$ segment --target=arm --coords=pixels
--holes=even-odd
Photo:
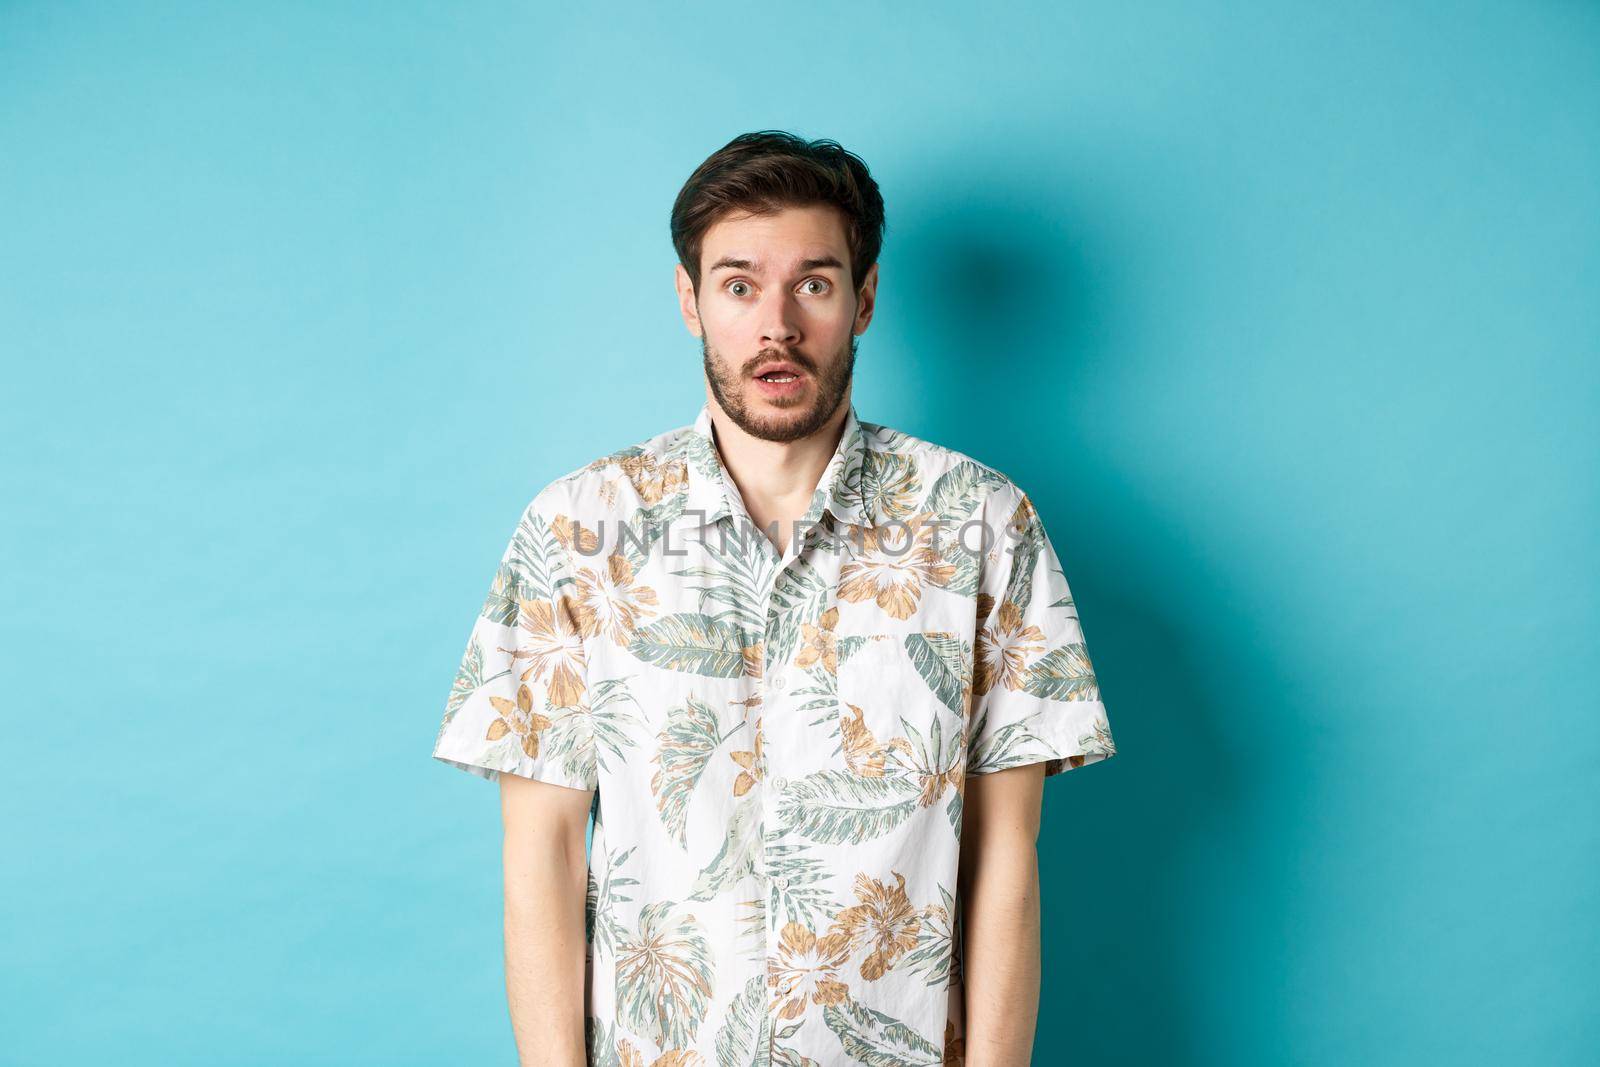
[[[505,967],[509,1008],[521,1067],[582,1067],[586,1062],[584,1025],[585,965],[585,900],[587,880],[585,832],[593,791],[560,786],[509,773],[500,774],[503,829]]]
[[[1039,999],[1040,965],[1040,914],[1036,842],[1039,828],[1044,764],[1037,763],[966,777],[959,879],[962,912],[966,1067],[997,1067],[1030,1063]]]

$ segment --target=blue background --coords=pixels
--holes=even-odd
[[[840,140],[870,164],[889,205],[878,315],[860,350],[858,413],[970,453],[1008,474],[1036,499],[1078,597],[1121,754],[1048,783],[1042,843],[1046,956],[1037,1063],[1591,1063],[1600,1047],[1598,545],[1600,541],[1600,8],[1584,3],[1353,3],[610,5],[591,13],[491,4],[0,4],[0,341],[4,354],[4,888],[0,1052],[6,1063],[513,1063],[502,976],[497,790],[428,756],[459,654],[517,514],[540,485],[600,454],[691,420],[703,397],[698,348],[675,309],[667,211],[692,167],[738,132],[769,127]]]

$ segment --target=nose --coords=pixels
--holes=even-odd
[[[767,297],[762,306],[761,333],[763,344],[779,346],[793,346],[801,340],[798,324],[799,320],[799,303],[790,292],[781,290]]]

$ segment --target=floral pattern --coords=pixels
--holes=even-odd
[[[690,424],[617,451],[549,483],[525,508],[495,572],[445,704],[434,757],[491,782],[505,772],[595,794],[586,906],[586,1027],[590,1064],[649,1067],[864,1064],[960,1065],[964,1058],[958,871],[963,796],[969,776],[1039,762],[1048,777],[1115,754],[1105,709],[1064,571],[1030,498],[1001,473],[963,454],[857,417],[853,407],[809,506],[781,550],[752,523],[720,459],[708,407]]]

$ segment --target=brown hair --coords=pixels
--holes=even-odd
[[[783,208],[821,203],[835,206],[843,212],[854,287],[858,289],[879,255],[885,223],[882,196],[864,161],[834,141],[825,139],[808,141],[784,131],[769,130],[741,134],[703,161],[680,190],[671,213],[671,238],[677,254],[698,294],[701,247],[704,234],[723,214],[734,211],[768,215]]]

